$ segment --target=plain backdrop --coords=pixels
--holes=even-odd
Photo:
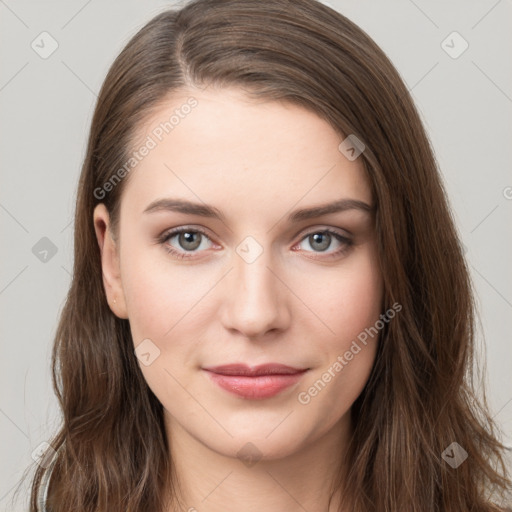
[[[59,412],[50,381],[50,353],[57,322],[70,281],[73,249],[73,212],[76,187],[96,97],[110,64],[131,36],[155,14],[176,4],[160,0],[142,1],[56,0],[43,2],[23,0],[0,0],[0,158],[1,180],[0,196],[1,248],[0,283],[1,330],[0,389],[0,511],[11,510],[11,495],[24,470],[32,463],[31,453],[42,442],[48,440],[59,423]],[[512,211],[512,3],[508,0],[451,1],[401,0],[336,1],[325,2],[358,24],[379,44],[395,64],[417,104],[433,144],[466,253],[477,294],[481,323],[479,338],[482,353],[485,347],[487,376],[487,390],[492,413],[506,434],[505,441],[512,446],[512,277],[511,273],[512,249],[511,229]]]

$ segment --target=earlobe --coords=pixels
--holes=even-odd
[[[109,213],[104,204],[100,203],[94,209],[93,221],[100,252],[104,288],[107,300],[113,313],[120,318],[128,319],[121,277],[119,261],[119,249],[112,236]]]

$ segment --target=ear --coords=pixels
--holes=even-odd
[[[111,232],[110,217],[107,209],[102,202],[95,207],[94,212],[93,219],[97,240],[100,248],[103,280],[107,301],[113,313],[120,318],[128,319],[126,304],[122,285],[120,269],[119,249],[114,240]]]

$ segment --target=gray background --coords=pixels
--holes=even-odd
[[[51,386],[49,365],[52,341],[69,282],[72,265],[72,219],[75,191],[96,96],[111,62],[133,33],[154,15],[175,3],[155,0],[147,1],[52,0],[47,2],[0,0],[1,69],[0,74],[0,154],[2,179],[0,193],[1,251],[0,282],[1,331],[0,386],[0,510],[12,510],[11,495],[25,468],[32,462],[31,453],[41,442],[47,440],[58,424],[58,408]],[[465,245],[480,308],[479,362],[487,367],[487,387],[492,413],[506,434],[505,441],[512,446],[512,344],[509,338],[512,326],[511,224],[512,210],[512,117],[512,4],[510,0],[452,1],[401,0],[347,1],[325,1],[365,29],[392,59],[412,93],[434,145],[459,230]],[[51,50],[51,39],[39,35],[46,30],[59,45],[55,52],[44,59],[31,46],[33,40],[39,52]],[[455,30],[470,45],[464,53],[453,58],[463,47],[462,39],[452,36],[443,42]],[[49,243],[41,238],[48,237],[57,253],[40,253]]]

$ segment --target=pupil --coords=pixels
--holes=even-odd
[[[197,248],[200,244],[199,237],[199,233],[188,232],[184,232],[180,234],[180,239],[179,241],[181,246],[185,249],[192,250]],[[196,237],[196,240],[193,238]]]
[[[319,243],[320,246],[317,246],[317,250],[324,251],[329,247],[330,243],[330,238],[331,238],[330,234],[326,233],[322,234],[323,233],[317,233],[310,236],[310,240],[312,240],[312,245],[313,247],[313,243]]]

